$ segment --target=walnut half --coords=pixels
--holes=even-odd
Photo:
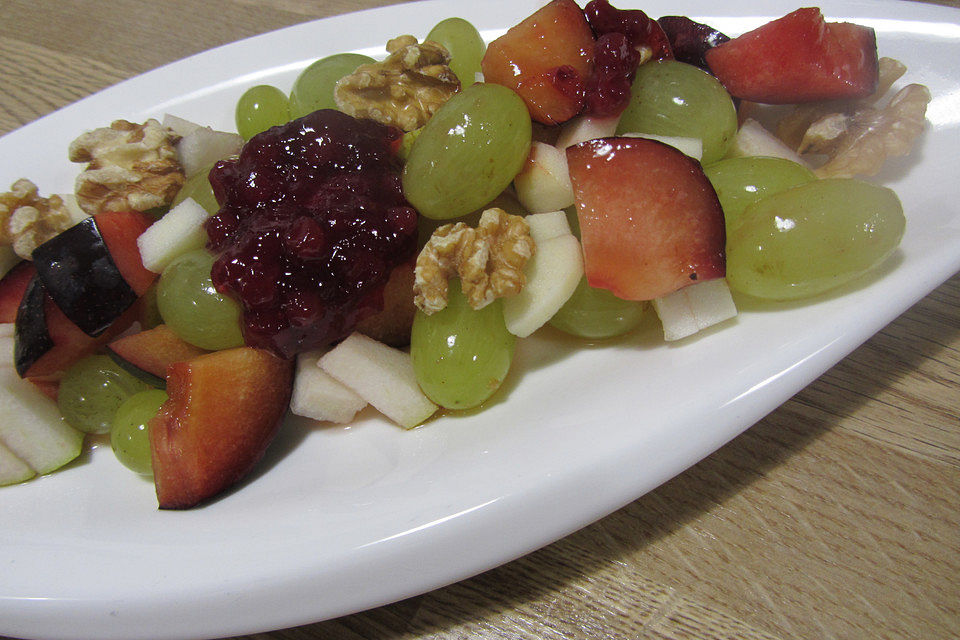
[[[135,210],[144,211],[170,204],[186,180],[178,160],[175,144],[180,138],[152,118],[141,125],[122,120],[114,121],[110,127],[100,128],[84,133],[70,144],[69,160],[89,163],[76,180],[76,194],[80,207],[92,214],[107,211]]]
[[[448,280],[453,277],[460,277],[463,292],[472,308],[481,309],[497,298],[515,295],[520,292],[525,284],[524,267],[535,251],[535,245],[523,216],[510,215],[498,207],[483,211],[477,228],[473,228],[462,222],[447,224],[436,229],[418,256],[415,269],[414,300],[417,307],[429,315],[445,308],[448,298]]]
[[[424,125],[437,109],[459,90],[460,82],[449,66],[450,54],[442,45],[431,41],[418,42],[413,36],[405,35],[389,41],[386,48],[390,54],[384,61],[360,66],[356,71],[337,82],[334,93],[336,104],[341,111],[358,118],[369,118],[385,124],[395,126],[405,131],[411,131]]]
[[[21,179],[12,184],[10,192],[0,193],[0,245],[9,245],[20,258],[29,260],[36,247],[78,222],[83,216],[82,212],[76,211],[76,205],[66,201],[63,197],[56,195],[44,198],[39,195],[37,186],[29,180]]]

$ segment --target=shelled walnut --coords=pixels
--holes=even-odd
[[[180,138],[153,118],[141,125],[122,120],[114,121],[110,126],[86,132],[72,142],[69,148],[69,158],[72,162],[89,163],[76,180],[76,193],[79,204],[86,211],[93,214],[103,211],[135,210],[144,211],[170,204],[184,183],[185,177],[178,160],[175,145]]]
[[[35,248],[71,226],[81,218],[82,214],[72,209],[62,196],[55,195],[45,198],[40,196],[36,185],[27,179],[20,179],[13,184],[9,192],[0,193],[0,245],[9,245],[20,258],[29,259]]]
[[[484,211],[476,229],[462,222],[447,224],[436,229],[418,256],[415,269],[414,300],[417,307],[429,315],[445,308],[448,297],[448,280],[459,276],[463,292],[472,308],[479,310],[497,298],[515,295],[520,292],[525,284],[524,267],[535,251],[535,245],[523,216],[510,215],[498,207]]]
[[[877,175],[888,157],[907,155],[924,128],[926,109],[931,99],[929,88],[913,83],[902,88],[883,107],[876,105],[907,69],[903,64],[891,58],[881,58],[879,62],[879,83],[877,91],[867,98],[851,101],[819,103],[799,106],[778,123],[777,134],[787,144],[801,154],[820,154],[826,156],[826,161],[814,170],[819,177],[848,177]]]
[[[413,36],[404,35],[387,42],[387,50],[390,54],[384,61],[360,66],[354,73],[343,78],[335,85],[334,98],[339,109],[354,117],[374,119],[384,124],[395,126],[405,131],[411,131],[424,125],[437,109],[459,90],[460,82],[449,66],[450,54],[442,45],[431,41],[418,42]]]

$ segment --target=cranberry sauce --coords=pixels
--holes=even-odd
[[[614,8],[607,0],[591,0],[584,9],[584,14],[596,38],[595,71],[586,88],[586,112],[598,116],[619,115],[629,103],[630,89],[640,59],[639,50],[644,47],[652,50],[652,59],[671,59],[673,56],[668,38],[658,23],[639,10],[622,10]]]
[[[209,239],[208,249],[220,254],[211,272],[216,289],[241,301],[244,311],[244,335],[248,345],[266,348],[288,359],[304,350],[324,346],[349,334],[360,320],[381,310],[383,288],[394,267],[411,259],[416,249],[417,213],[403,198],[395,152],[401,131],[369,120],[358,120],[335,110],[321,110],[254,136],[243,148],[238,159],[218,163],[210,172],[210,181],[221,210],[205,224]]]

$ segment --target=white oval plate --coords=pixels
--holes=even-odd
[[[443,418],[407,433],[368,413],[350,427],[314,427],[291,419],[252,478],[204,508],[183,512],[157,511],[153,487],[117,465],[108,447],[97,448],[80,463],[46,477],[0,491],[0,634],[20,637],[124,639],[226,636],[298,625],[384,604],[456,581],[528,553],[610,513],[695,463],[759,420],[960,269],[960,189],[955,167],[960,135],[960,11],[925,4],[859,1],[828,2],[822,7],[830,19],[852,19],[877,28],[880,51],[909,65],[908,81],[928,84],[935,98],[928,111],[929,128],[912,159],[893,162],[882,178],[904,201],[909,225],[900,250],[878,275],[838,295],[801,305],[746,306],[736,322],[680,345],[665,346],[654,323],[627,341],[584,349],[550,331],[519,343],[515,369],[497,402],[477,415]],[[246,87],[262,81],[289,88],[298,70],[317,57],[350,49],[378,53],[388,38],[407,32],[422,36],[442,17],[462,15],[492,38],[539,7],[536,0],[442,1],[395,6],[301,25],[223,47],[159,69],[106,90],[0,139],[2,155],[26,160],[5,168],[0,183],[28,175],[46,192],[69,190],[77,169],[64,160],[67,144],[80,132],[120,117],[137,120],[171,113],[220,128],[231,128],[234,102]],[[733,14],[718,15],[715,2],[659,0],[642,4],[649,15],[686,14],[734,35],[798,7],[780,0],[749,10],[726,5]]]

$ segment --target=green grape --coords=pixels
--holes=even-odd
[[[434,219],[449,219],[462,216],[488,203],[507,187],[522,167],[528,155],[531,138],[531,120],[524,102],[511,90],[500,85],[478,83],[464,89],[455,95],[435,112],[415,141],[403,170],[402,180],[404,193],[411,204],[424,216]]]
[[[645,63],[639,67],[632,85],[630,102],[623,113],[617,129],[618,134],[634,132],[700,138],[703,143],[702,163],[707,164],[721,159],[731,144],[737,130],[736,111],[730,96],[716,78],[692,65],[670,60]]]
[[[337,109],[333,94],[336,82],[345,76],[351,74],[361,65],[376,62],[373,58],[361,54],[345,53],[326,57],[316,61],[303,70],[295,81],[291,92],[289,104],[291,118],[299,118],[320,109]]]
[[[171,208],[176,206],[188,198],[192,198],[196,202],[211,215],[218,213],[220,207],[215,197],[208,177],[210,172],[214,165],[211,164],[188,177],[171,204]]]
[[[410,351],[417,381],[426,395],[437,404],[450,409],[465,409],[477,406],[489,398],[500,386],[509,371],[514,351],[515,337],[507,331],[499,299],[477,311],[471,308],[461,290],[459,281],[455,279],[450,282],[448,303],[444,309],[431,315],[418,311],[413,322]]]
[[[130,396],[138,392],[150,389],[151,387],[123,369],[107,355],[93,355],[79,360],[66,371],[60,383],[57,401],[59,410],[66,421],[75,428],[86,433],[104,433],[109,432],[116,409]]]
[[[274,126],[283,124],[291,120],[289,100],[284,92],[272,85],[257,85],[246,90],[237,103],[235,113],[236,124],[238,133],[246,140]]]
[[[157,284],[153,283],[141,298],[141,306],[140,321],[141,329],[144,330],[154,328],[164,322],[160,314],[157,302]]]
[[[728,158],[704,167],[704,171],[718,195],[724,214],[728,232],[736,225],[745,209],[765,196],[815,180],[814,174],[804,166],[786,159],[754,156],[746,157]]]
[[[153,389],[130,395],[116,410],[110,432],[111,447],[119,461],[134,472],[146,475],[152,474],[151,453],[149,438],[148,423],[168,397],[166,391]]]
[[[486,48],[482,38],[474,26],[469,22],[461,18],[453,17],[439,22],[429,33],[425,39],[439,43],[447,49],[451,55],[450,67],[458,78],[463,88],[474,84],[477,73],[481,73],[481,63]]]
[[[241,327],[241,307],[237,301],[216,291],[210,276],[215,257],[202,249],[184,253],[172,261],[163,271],[158,283],[157,298],[160,313],[165,323],[182,339],[200,348],[211,350],[220,350],[244,345]]]
[[[810,182],[763,198],[745,210],[740,222],[727,237],[727,279],[732,289],[757,297],[772,299],[794,299],[816,295],[851,281],[882,262],[898,245],[905,228],[905,220],[900,202],[892,190],[869,183],[851,179],[825,179]]]
[[[586,339],[605,339],[625,334],[636,328],[642,322],[646,304],[642,302],[623,300],[607,290],[591,287],[584,276],[571,296],[549,322],[550,325],[569,334]]]

